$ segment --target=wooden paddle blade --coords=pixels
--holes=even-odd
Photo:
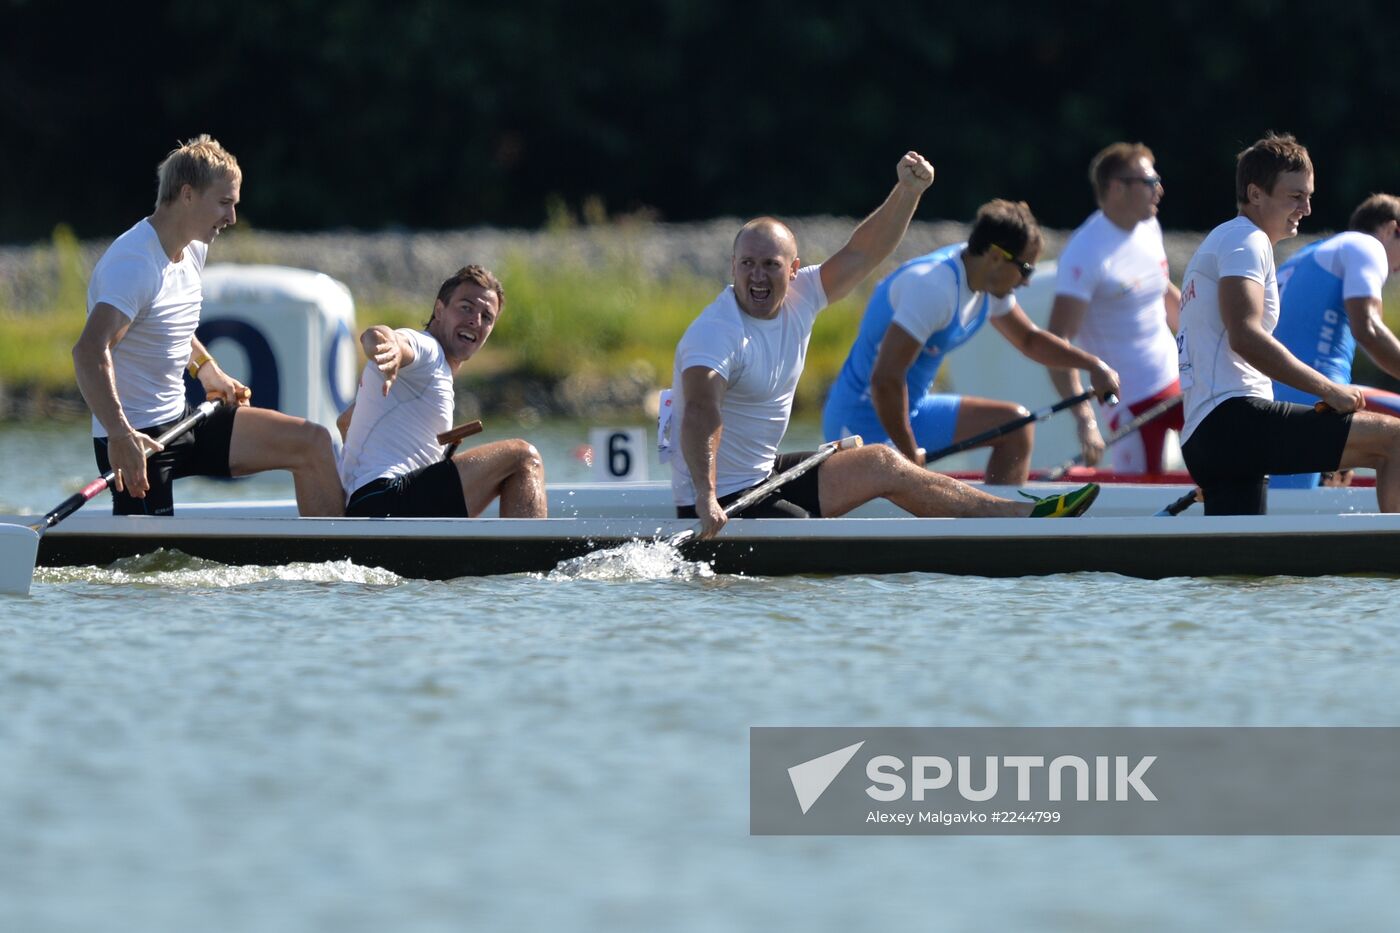
[[[37,552],[40,536],[34,529],[22,525],[0,524],[0,594],[11,595],[28,595],[37,559]]]

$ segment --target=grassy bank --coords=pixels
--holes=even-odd
[[[534,232],[481,230],[438,234],[274,234],[240,226],[217,241],[214,257],[219,262],[268,262],[322,270],[352,285],[360,327],[373,323],[417,327],[426,319],[438,281],[463,261],[482,261],[496,269],[506,288],[509,303],[490,344],[463,372],[463,384],[486,403],[511,405],[528,393],[532,407],[556,408],[560,414],[599,414],[606,410],[635,412],[643,395],[670,383],[673,349],[687,326],[724,286],[727,248],[734,226],[724,221],[692,226],[660,225],[638,220],[609,220],[600,214],[584,224],[561,213],[547,229]],[[76,397],[70,351],[83,326],[87,279],[105,242],[80,242],[67,227],[59,227],[48,244],[0,253],[0,388],[14,400]],[[795,408],[812,414],[843,361],[875,277],[865,287],[818,318]],[[851,222],[830,218],[804,220],[797,229],[810,257],[832,251],[849,232]],[[914,224],[899,256],[915,255],[963,234],[956,225]],[[1177,276],[1200,238],[1189,234],[1168,234],[1168,247]],[[12,413],[81,413],[82,405],[11,405]],[[1356,379],[1381,386],[1387,380],[1358,354]],[[1400,324],[1395,281],[1385,296],[1390,326]],[[1057,253],[1064,234],[1047,230],[1047,256]]]
[[[463,373],[468,383],[505,375],[549,387],[566,380],[605,379],[622,374],[655,387],[669,385],[675,344],[699,311],[712,301],[725,282],[681,267],[661,275],[644,267],[626,244],[646,236],[646,225],[636,225],[607,255],[583,257],[569,248],[569,229],[556,230],[559,260],[543,264],[520,252],[507,251],[496,267],[508,295],[507,309],[486,349]],[[75,391],[70,351],[83,326],[88,265],[72,232],[60,227],[51,243],[36,252],[54,279],[43,291],[43,307],[22,310],[0,307],[0,381],[11,395],[65,395]],[[798,407],[814,410],[849,348],[867,292],[847,299],[819,319],[809,352],[808,373],[799,390]],[[418,327],[430,311],[432,284],[421,295],[378,293],[371,302],[357,301],[356,316],[361,327],[374,323]],[[239,232],[240,254],[257,253],[257,232]]]

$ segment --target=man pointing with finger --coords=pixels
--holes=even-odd
[[[337,421],[345,440],[340,469],[347,500],[346,514],[353,517],[476,517],[499,497],[502,518],[546,517],[547,511],[543,462],[537,449],[522,439],[497,441],[444,457],[446,451],[437,436],[451,428],[455,405],[454,375],[485,344],[505,306],[505,291],[495,275],[480,265],[463,266],[440,286],[430,319],[422,330],[374,325],[362,332],[361,343],[367,357],[354,404]]]

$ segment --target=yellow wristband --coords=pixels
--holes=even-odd
[[[212,356],[205,352],[190,362],[187,367],[187,371],[191,378],[197,378],[200,368],[205,364],[213,361]]]

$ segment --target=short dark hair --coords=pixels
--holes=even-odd
[[[1349,230],[1371,233],[1390,221],[1400,222],[1400,198],[1393,195],[1378,193],[1368,197],[1352,213],[1349,223]]]
[[[489,270],[481,265],[471,264],[461,268],[440,285],[436,300],[445,305],[460,285],[471,283],[496,294],[498,301],[498,313],[504,309],[506,298],[503,287],[498,278]],[[432,315],[427,323],[431,323]]]
[[[1155,163],[1155,158],[1151,150],[1143,143],[1114,142],[1096,154],[1090,164],[1089,177],[1097,200],[1102,200],[1105,196],[1111,181],[1129,167],[1131,163],[1142,157]]]
[[[1314,170],[1307,150],[1292,134],[1279,134],[1269,131],[1265,136],[1238,154],[1236,180],[1237,202],[1240,206],[1248,203],[1248,188],[1250,184],[1258,185],[1264,192],[1271,194],[1279,176],[1284,173],[1306,171],[1310,173]]]
[[[975,256],[984,254],[994,244],[1018,257],[1031,244],[1039,251],[1042,243],[1042,235],[1038,224],[1026,202],[1013,202],[1002,199],[994,199],[979,208],[968,239],[968,252]]]

